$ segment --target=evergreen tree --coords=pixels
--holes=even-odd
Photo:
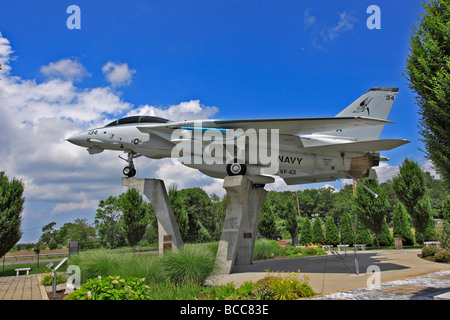
[[[446,200],[442,205],[443,219],[445,223],[446,220],[446,222],[450,223],[450,196],[448,196]]]
[[[394,241],[392,236],[391,235],[386,219],[386,217],[384,217],[381,226],[381,231],[378,238],[380,247],[381,246],[389,246],[393,245]]]
[[[429,221],[430,213],[430,208],[428,199],[426,196],[426,189],[425,185],[424,174],[418,163],[411,159],[406,158],[402,163],[399,176],[393,179],[393,183],[394,189],[398,197],[405,207],[410,216],[412,217],[414,226],[416,231],[416,240],[418,236],[420,240],[418,242],[423,243],[425,230]]]
[[[413,26],[413,31],[410,38],[410,52],[407,59],[406,72],[405,76],[409,83],[409,87],[415,92],[420,116],[420,131],[428,156],[435,165],[437,170],[449,184],[450,182],[450,131],[448,127],[450,120],[450,45],[449,36],[450,4],[449,0],[432,0],[423,4],[425,11],[417,26]]]
[[[358,217],[357,215],[355,218],[355,243],[358,244],[365,244],[369,246],[373,244],[371,235],[369,229],[365,227]]]
[[[275,236],[277,232],[276,225],[276,216],[268,200],[269,199],[266,199],[263,204],[260,214],[258,224],[258,230],[260,234],[264,237],[269,239],[273,239]]]
[[[299,243],[303,244],[307,244],[312,242],[313,241],[312,226],[310,219],[307,217],[306,216],[303,220],[303,222],[301,230]]]
[[[424,241],[435,241],[437,240],[437,236],[436,229],[434,222],[434,220],[430,215],[429,220],[425,229],[424,236]]]
[[[364,226],[374,233],[377,244],[379,247],[379,236],[382,231],[383,223],[386,213],[390,207],[388,200],[384,192],[384,189],[379,185],[377,180],[374,179],[370,180],[364,180],[365,186],[374,192],[379,196],[376,198],[358,183],[357,189],[357,197],[354,198],[354,203],[353,208],[361,222],[365,225]]]
[[[186,240],[193,242],[211,241],[212,237],[211,236],[212,230],[215,226],[214,222],[211,218],[213,211],[213,206],[211,200],[205,191],[197,187],[196,188],[192,188],[180,190],[179,192],[183,198],[184,205],[188,215],[188,227],[189,233]]]
[[[133,247],[139,243],[145,234],[146,228],[149,223],[149,218],[150,204],[145,203],[142,196],[135,188],[129,188],[126,193],[120,194],[118,201],[118,205],[123,214],[123,228],[129,245]]]
[[[286,198],[285,205],[285,218],[286,218],[285,222],[286,230],[290,233],[292,239],[292,243],[295,247],[298,243],[298,218],[297,207],[293,197],[289,196]]]
[[[324,237],[322,222],[320,218],[321,217],[316,217],[313,224],[313,229],[312,227],[313,233],[312,242],[315,243],[322,243],[325,239],[325,235]]]
[[[408,216],[405,208],[402,203],[398,203],[398,204],[394,206],[393,217],[393,238],[397,238],[401,237],[403,245],[414,245],[414,239],[408,219]]]
[[[4,256],[20,239],[22,235],[21,226],[23,205],[25,200],[22,196],[24,190],[24,186],[22,182],[14,178],[10,180],[3,171],[0,174],[0,257]]]
[[[341,216],[340,221],[340,230],[341,244],[348,244],[350,245],[354,243],[354,231],[353,226],[350,215],[349,213],[345,213]]]
[[[326,239],[325,241],[327,245],[338,245],[340,241],[339,237],[339,233],[336,225],[332,216],[328,216],[326,220],[326,232],[325,230],[326,235]]]
[[[169,189],[169,200],[171,204],[180,233],[181,237],[185,243],[189,234],[189,220],[188,213],[186,209],[185,201],[186,199],[183,193],[179,192],[176,186],[171,186]]]

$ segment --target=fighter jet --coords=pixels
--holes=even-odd
[[[153,159],[174,158],[186,166],[197,169],[204,174],[216,178],[223,178],[227,176],[244,175],[255,184],[263,185],[274,181],[273,176],[278,175],[289,185],[331,181],[348,178],[359,179],[376,179],[376,173],[373,167],[379,166],[380,161],[388,161],[380,152],[404,145],[410,141],[399,139],[379,139],[385,124],[391,123],[387,118],[398,93],[398,88],[376,87],[366,92],[334,117],[310,118],[225,120],[172,121],[154,116],[130,116],[115,120],[100,128],[91,129],[74,135],[67,139],[71,143],[86,148],[91,155],[108,150],[124,152],[127,157],[118,156],[128,163],[122,173],[129,178],[137,175],[133,160],[138,157],[143,156]]]

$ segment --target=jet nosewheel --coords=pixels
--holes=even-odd
[[[136,170],[133,161],[133,159],[141,155],[139,155],[132,151],[127,151],[125,152],[129,154],[128,155],[127,159],[123,158],[120,155],[119,158],[120,158],[128,163],[128,164],[123,170],[123,174],[128,177],[134,177],[136,174]]]
[[[136,174],[136,168],[135,170],[134,166],[126,166],[123,170],[123,174],[129,177],[134,177]]]
[[[242,175],[245,175],[246,171],[246,165],[235,162],[236,163],[228,164],[226,168],[228,176]]]

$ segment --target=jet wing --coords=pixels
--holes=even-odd
[[[410,142],[408,140],[400,139],[387,139],[385,140],[381,140],[361,141],[345,143],[331,144],[310,147],[300,148],[301,152],[310,153],[319,153],[342,152],[372,152],[390,150],[408,143]]]
[[[162,124],[136,127],[143,132],[156,134],[168,140],[173,130],[178,129],[195,130],[198,128],[204,131],[210,129],[218,130],[223,132],[229,129],[243,129],[241,130],[253,129],[257,130],[264,129],[279,129],[279,134],[294,135],[322,132],[333,130],[342,130],[351,128],[382,125],[393,122],[385,120],[366,117],[332,117],[328,118],[300,118],[278,119],[264,119],[242,120],[206,120],[194,121],[172,122]]]
[[[392,122],[386,120],[364,117],[343,117],[341,118],[333,117],[331,118],[301,118],[279,119],[264,119],[242,120],[216,120],[213,122],[215,126],[226,129],[253,129],[257,130],[262,129],[278,129],[280,134],[295,135],[320,132],[335,130],[341,130],[349,128],[382,125]]]

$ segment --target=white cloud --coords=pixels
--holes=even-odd
[[[1,33],[0,31],[0,63],[2,66],[1,74],[8,74],[11,68],[10,68],[9,64],[10,60],[13,60],[11,56],[13,52],[8,39],[3,37]]]
[[[68,59],[62,59],[55,62],[51,62],[47,65],[40,68],[41,73],[49,78],[54,78],[72,81],[81,81],[83,77],[90,76],[85,67],[79,62],[74,60]]]
[[[130,85],[133,75],[136,71],[134,69],[130,69],[127,63],[118,64],[110,61],[105,64],[102,68],[102,72],[103,72],[107,81],[114,87],[119,87],[126,86]]]
[[[97,206],[98,202],[94,200],[88,200],[80,203],[76,202],[66,203],[60,203],[56,204],[52,212],[53,213],[60,213],[77,210],[83,210],[93,208]]]
[[[164,108],[153,106],[145,105],[130,111],[127,116],[138,115],[142,115],[155,116],[169,119],[173,121],[194,120],[206,119],[211,117],[218,112],[218,108],[213,106],[211,107],[202,105],[199,100],[192,100],[188,102],[182,102],[177,105],[172,105],[168,107]]]
[[[316,21],[316,17],[315,16],[310,14],[310,10],[305,10],[304,13],[304,20],[305,30],[313,26],[313,25]]]
[[[437,172],[435,167],[431,160],[427,160],[421,167],[423,171],[428,172],[436,179],[440,179],[442,178],[438,172]]]
[[[340,14],[340,17],[337,25],[329,28],[325,30],[324,31],[322,35],[324,40],[326,41],[328,40],[332,40],[336,38],[345,32],[350,30],[353,29],[353,26],[356,21],[356,18],[345,12],[344,12]]]
[[[311,10],[305,10],[303,15],[304,25],[304,30],[308,32],[311,39],[312,44],[317,48],[322,50],[326,50],[327,44],[341,36],[348,31],[352,30],[357,20],[353,15],[347,12],[343,12],[339,14],[339,19],[337,24],[330,24],[323,20],[319,20],[316,16],[310,13]]]
[[[65,139],[76,132],[103,125],[109,121],[132,111],[139,112],[147,110],[159,115],[164,114],[173,118],[177,113],[189,118],[200,116],[206,117],[217,112],[217,108],[203,106],[196,100],[162,108],[145,106],[137,107],[123,100],[120,92],[109,87],[80,88],[72,82],[88,72],[80,62],[64,59],[44,66],[41,71],[49,77],[41,82],[31,79],[24,79],[10,74],[10,65],[12,50],[8,39],[0,36],[0,60],[3,69],[0,75],[0,148],[1,170],[11,177],[21,178],[25,185],[25,209],[23,214],[25,222],[29,219],[42,219],[31,224],[41,226],[53,221],[58,221],[56,217],[90,213],[93,218],[98,201],[112,195],[117,195],[124,191],[121,181],[124,162],[117,157],[118,153],[107,151],[91,157],[84,149],[68,143]],[[201,186],[217,191],[217,181],[181,165],[176,166],[169,160],[153,160],[145,158],[140,158],[135,161],[138,165],[138,177],[148,177],[167,178],[170,182],[185,187]],[[70,71],[60,67],[64,65],[74,67]]]

